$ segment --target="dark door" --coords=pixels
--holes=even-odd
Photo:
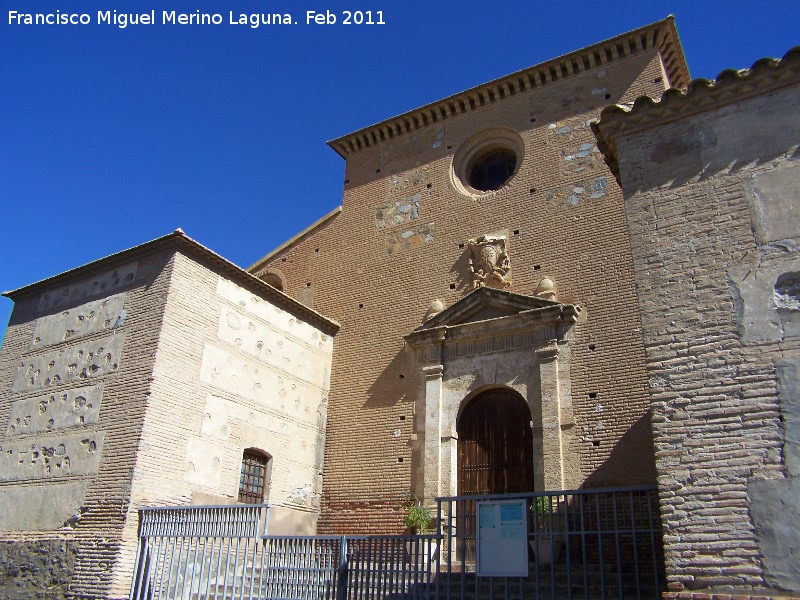
[[[501,389],[486,391],[473,399],[463,411],[458,424],[458,471],[458,495],[477,494],[496,494],[529,491],[533,491],[533,459],[531,422],[531,414],[524,400],[513,391]]]
[[[523,399],[513,391],[501,389],[487,391],[475,397],[464,409],[458,423],[458,495],[496,494],[533,491],[533,454],[530,410]],[[469,500],[461,500],[457,509],[459,514],[457,534],[463,544],[464,558],[470,562],[475,560],[475,530],[476,502]]]

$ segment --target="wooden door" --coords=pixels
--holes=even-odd
[[[533,450],[532,446],[531,415],[526,403],[520,396],[509,390],[497,389],[487,391],[475,397],[463,411],[458,423],[458,495],[496,494],[533,491]],[[472,563],[475,559],[476,503],[470,500],[461,500],[458,506],[457,536],[461,541],[465,560]]]
[[[501,389],[486,391],[474,398],[464,410],[458,422],[458,495],[477,494],[494,494],[533,491],[533,459],[531,422],[531,414],[524,400],[513,391]]]

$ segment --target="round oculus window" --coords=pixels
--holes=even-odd
[[[495,149],[490,148],[487,152],[479,153],[468,168],[468,182],[471,187],[477,190],[486,192],[500,189],[512,177],[515,172],[517,161],[516,153],[512,150],[507,148]]]
[[[454,155],[451,174],[453,183],[457,190],[472,197],[476,197],[498,192],[507,186],[519,169],[523,159],[524,143],[518,134],[512,130],[503,128],[495,128],[478,133],[460,147]]]

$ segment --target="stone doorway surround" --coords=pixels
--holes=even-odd
[[[572,405],[570,371],[571,354],[570,341],[574,326],[583,316],[579,306],[481,286],[449,307],[432,316],[403,339],[415,352],[416,363],[422,374],[415,410],[416,449],[423,460],[412,469],[412,486],[425,504],[432,505],[436,497],[458,495],[457,482],[458,470],[457,423],[460,412],[473,397],[488,389],[504,387],[516,391],[527,403],[532,415],[535,490],[576,489],[581,483],[576,431]]]

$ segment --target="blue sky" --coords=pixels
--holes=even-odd
[[[692,77],[714,78],[724,68],[745,68],[763,56],[779,57],[800,41],[800,1],[660,1],[567,2],[371,0],[0,0],[0,245],[0,289],[9,291],[178,229],[244,268],[341,203],[344,161],[324,142],[479,84],[674,14]],[[9,25],[9,11],[37,13],[86,13],[92,17],[92,25]],[[228,24],[230,13],[290,12],[298,25],[252,27]],[[96,23],[98,10],[125,12],[156,12],[158,24],[121,27]],[[224,24],[217,26],[160,25],[161,11],[220,13]],[[343,10],[381,11],[385,25],[342,25]],[[305,25],[306,10],[330,11],[339,17],[337,25]],[[0,297],[0,337],[14,303]]]

